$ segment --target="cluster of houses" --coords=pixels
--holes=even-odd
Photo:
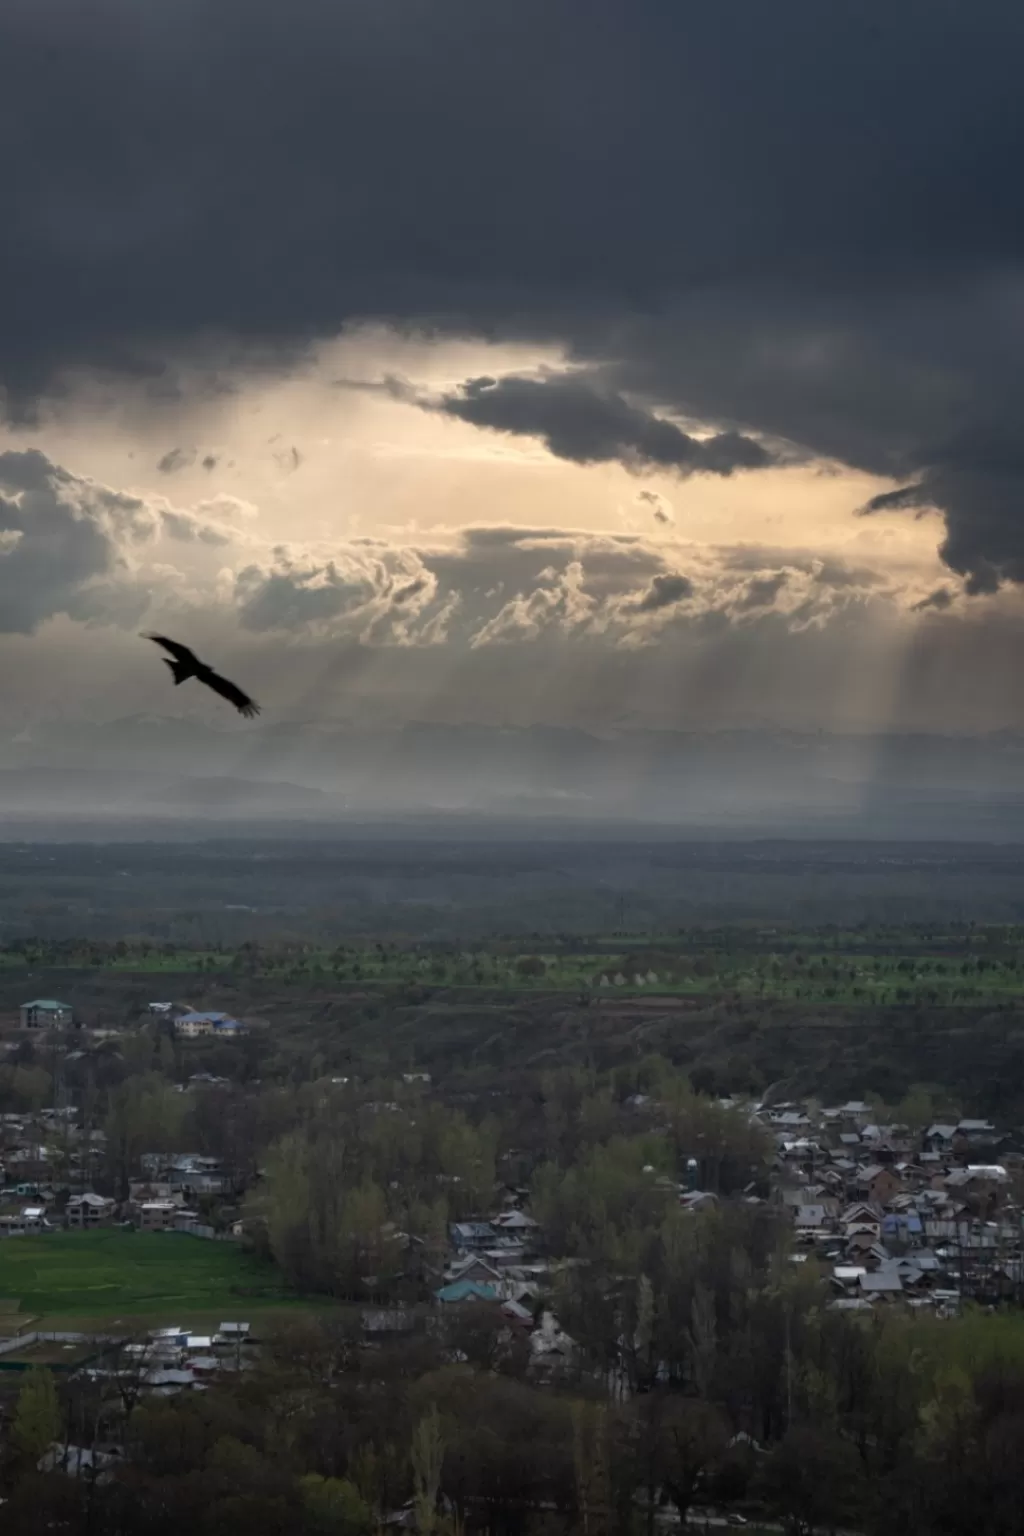
[[[92,1382],[113,1384],[123,1405],[137,1398],[170,1397],[185,1392],[203,1392],[222,1373],[250,1369],[256,1360],[256,1341],[248,1321],[224,1321],[213,1334],[198,1334],[176,1326],[154,1328],[142,1342],[128,1342],[118,1339],[88,1341],[84,1335],[60,1335],[70,1345],[74,1340],[102,1346],[82,1371]],[[82,1447],[69,1440],[54,1442],[37,1462],[40,1472],[60,1472],[72,1478],[84,1477],[99,1483],[108,1481],[125,1458],[124,1445],[115,1440]],[[8,1347],[25,1354],[27,1363],[31,1363],[32,1342],[39,1336],[28,1335],[9,1341]]]
[[[17,1154],[6,1151],[0,1171],[9,1181],[0,1188],[0,1237],[45,1233],[65,1229],[84,1231],[120,1223],[144,1231],[178,1231],[204,1237],[241,1235],[241,1218],[228,1223],[222,1233],[216,1233],[196,1208],[204,1197],[218,1197],[222,1211],[236,1211],[233,1203],[238,1191],[218,1160],[193,1153],[142,1156],[142,1177],[130,1180],[128,1198],[122,1201],[81,1186],[85,1169],[81,1160],[62,1173],[56,1157],[46,1145],[32,1145],[33,1161],[19,1164]],[[18,1119],[17,1136],[24,1135],[22,1117],[2,1116],[0,1127],[5,1134],[12,1130],[11,1122]],[[12,1168],[21,1167],[25,1176],[12,1183]],[[56,1111],[42,1111],[42,1118],[55,1116]]]
[[[144,1341],[118,1345],[114,1358],[91,1367],[88,1374],[97,1378],[114,1377],[121,1381],[127,1375],[144,1393],[160,1396],[173,1395],[183,1390],[202,1390],[219,1372],[242,1369],[254,1360],[255,1341],[250,1322],[221,1322],[217,1331],[211,1334],[199,1334],[175,1325],[152,1329]]]
[[[914,1131],[904,1125],[880,1122],[867,1101],[857,1100],[827,1109],[804,1103],[741,1106],[775,1141],[770,1200],[785,1210],[793,1228],[793,1262],[817,1264],[833,1294],[831,1304],[837,1310],[865,1311],[892,1303],[953,1316],[964,1298],[985,1302],[1024,1298],[1024,1196],[1024,1141],[998,1129],[989,1119],[960,1118]],[[453,1223],[449,1231],[449,1260],[433,1299],[442,1309],[480,1302],[498,1306],[510,1324],[527,1330],[536,1364],[570,1359],[574,1345],[544,1306],[554,1265],[538,1256],[538,1223],[520,1207],[525,1189],[510,1193],[510,1207],[487,1219]],[[646,1169],[684,1211],[699,1212],[715,1206],[719,1195],[697,1187],[698,1163],[690,1158],[683,1183]],[[760,1201],[752,1186],[742,1198]]]
[[[242,1036],[248,1032],[246,1025],[225,1012],[196,1010],[186,1003],[155,1001],[147,1004],[147,1013],[151,1016],[166,1021],[172,1025],[175,1034],[181,1039],[196,1039],[208,1036],[227,1038]]]
[[[487,1220],[452,1223],[449,1229],[450,1255],[441,1286],[434,1292],[435,1300],[443,1309],[479,1301],[496,1304],[510,1329],[527,1335],[532,1368],[537,1373],[549,1373],[570,1362],[576,1346],[542,1302],[552,1280],[552,1264],[537,1255],[538,1224],[518,1203],[527,1195],[526,1189],[510,1192],[508,1207]]]
[[[35,1113],[7,1113],[0,1115],[0,1237],[35,1228],[45,1230],[56,1225],[48,1216],[59,1185],[87,1187],[103,1154],[105,1139],[102,1130],[87,1131],[77,1123],[77,1111],[69,1107],[48,1108]]]
[[[525,1339],[529,1350],[531,1371],[537,1376],[550,1376],[572,1360],[576,1347],[543,1302],[550,1290],[555,1264],[538,1256],[539,1224],[520,1207],[527,1190],[508,1191],[508,1205],[487,1219],[451,1223],[448,1233],[448,1259],[433,1291],[433,1300],[440,1318],[482,1305],[503,1328],[507,1337]],[[370,1310],[363,1314],[363,1333],[370,1340],[412,1331],[416,1325],[414,1314],[406,1307],[382,1311]]]
[[[211,1035],[223,1038],[241,1037],[249,1031],[247,1025],[225,1012],[196,1010],[186,1003],[156,1001],[148,1004],[146,1011],[149,1016],[165,1020],[172,1025],[176,1035],[183,1039],[196,1039]],[[54,999],[35,999],[20,1006],[19,1013],[20,1025],[23,1030],[53,1030],[63,1031],[82,1028],[82,1022],[70,1004]]]
[[[792,1216],[795,1240],[794,1261],[820,1263],[834,1292],[833,1307],[857,1311],[893,1303],[953,1313],[964,1297],[987,1302],[1024,1296],[1024,1232],[1016,1188],[1024,1179],[1024,1148],[1013,1134],[1000,1132],[990,1120],[973,1118],[933,1124],[917,1132],[902,1124],[879,1123],[867,1102],[857,1100],[827,1109],[791,1102],[753,1111],[775,1141],[774,1196]]]

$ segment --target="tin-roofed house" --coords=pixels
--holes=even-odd
[[[73,1010],[69,1004],[53,999],[37,999],[21,1005],[20,1010],[21,1027],[26,1029],[35,1028],[60,1028],[69,1027],[74,1023]]]
[[[214,1035],[232,1037],[246,1033],[246,1028],[242,1023],[225,1013],[218,1011],[194,1011],[181,1014],[175,1020],[175,1033],[184,1038],[196,1038],[206,1035]]]
[[[449,1232],[451,1243],[457,1252],[484,1251],[495,1244],[498,1235],[493,1224],[488,1221],[467,1221],[450,1224]]]
[[[65,1209],[65,1218],[69,1227],[85,1230],[108,1224],[112,1221],[115,1213],[115,1200],[88,1191],[69,1197]]]

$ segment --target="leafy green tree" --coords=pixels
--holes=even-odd
[[[609,1435],[609,1413],[607,1405],[579,1401],[572,1408],[574,1466],[580,1525],[584,1536],[608,1536],[615,1529],[612,1505]]]
[[[299,1485],[305,1523],[304,1529],[312,1536],[370,1536],[374,1529],[372,1510],[354,1483],[346,1479],[327,1477],[312,1473],[302,1476]]]
[[[44,1367],[33,1367],[27,1374],[18,1395],[11,1431],[11,1444],[18,1458],[29,1465],[35,1465],[50,1445],[59,1438],[60,1431],[60,1411],[53,1373]]]
[[[131,1076],[111,1090],[105,1126],[108,1154],[117,1181],[119,1198],[127,1201],[131,1175],[139,1170],[143,1153],[172,1151],[179,1138],[187,1109],[184,1095],[177,1093],[169,1083],[156,1072]]]
[[[543,959],[538,956],[527,955],[522,957],[517,961],[515,969],[519,976],[528,979],[537,979],[545,975],[547,967]]]
[[[724,1456],[729,1443],[729,1430],[724,1416],[715,1405],[698,1399],[670,1398],[665,1402],[658,1429],[662,1443],[660,1453],[663,1485],[676,1508],[681,1524],[685,1526],[690,1508]]]
[[[417,1531],[423,1536],[431,1536],[436,1529],[438,1517],[438,1500],[445,1449],[445,1443],[439,1413],[435,1405],[417,1424],[413,1436],[410,1458],[414,1487],[414,1505]]]
[[[761,1488],[766,1501],[782,1519],[789,1536],[813,1536],[821,1530],[834,1531],[838,1525],[855,1523],[863,1489],[862,1465],[854,1446],[836,1432],[807,1425],[794,1425],[768,1457],[762,1473]]]

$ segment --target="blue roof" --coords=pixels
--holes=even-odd
[[[41,1009],[49,1011],[71,1011],[70,1005],[53,999],[39,999],[20,1005],[24,1008],[32,1008]]]
[[[186,1022],[209,1022],[213,1024],[224,1023],[236,1023],[231,1017],[225,1013],[216,1011],[205,1012],[199,1011],[194,1011],[179,1016],[177,1023]]]
[[[435,1292],[436,1299],[442,1302],[457,1302],[470,1299],[497,1300],[497,1293],[493,1286],[479,1282],[464,1280],[448,1284]]]
[[[885,1214],[882,1221],[883,1231],[887,1233],[897,1232],[902,1228],[910,1232],[921,1232],[923,1228],[921,1218],[917,1210]]]

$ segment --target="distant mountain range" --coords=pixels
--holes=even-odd
[[[345,804],[314,788],[285,782],[267,783],[232,777],[191,777],[130,770],[36,766],[29,768],[0,768],[0,813],[37,816],[44,814],[216,817],[302,816],[340,814]]]
[[[983,737],[892,735],[872,737],[761,731],[704,733],[636,731],[598,736],[574,729],[412,724],[391,730],[311,722],[216,730],[193,720],[142,716],[101,724],[48,724],[0,742],[0,816],[167,818],[215,822],[275,820],[323,821],[418,816],[658,825],[779,834],[857,832],[862,835],[999,838],[1024,836],[1024,736],[1007,733]]]

